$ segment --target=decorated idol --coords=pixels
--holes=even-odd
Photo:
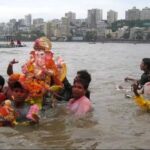
[[[24,77],[22,80],[22,84],[28,89],[29,89],[30,93],[29,101],[33,103],[39,103],[39,106],[42,102],[42,98],[45,92],[49,91],[53,93],[59,90],[63,87],[63,83],[62,83],[66,75],[66,65],[61,57],[59,55],[54,61],[54,54],[51,50],[51,42],[46,37],[42,37],[38,39],[37,39],[34,44],[34,48],[30,53],[30,57],[28,61],[22,66],[22,71],[25,76]]]

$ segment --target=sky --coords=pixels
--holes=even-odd
[[[125,17],[125,11],[129,9],[133,8],[133,6],[141,10],[145,7],[150,7],[150,0],[0,0],[0,22],[7,22],[11,19],[14,18],[19,19],[24,18],[25,15],[30,14],[32,15],[32,19],[39,18],[43,18],[45,22],[54,19],[61,19],[61,17],[65,16],[65,13],[71,11],[75,13],[76,13],[76,17],[77,19],[86,18],[87,16],[87,10],[90,9],[95,8],[104,10],[103,11],[103,19],[106,19],[107,13],[110,9],[118,12],[118,19],[124,19]]]

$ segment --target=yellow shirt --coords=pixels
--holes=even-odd
[[[145,98],[141,95],[139,96],[134,96],[134,99],[137,105],[139,105],[142,109],[149,110],[150,110],[150,100],[144,99]]]

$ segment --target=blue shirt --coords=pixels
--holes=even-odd
[[[27,117],[26,119],[26,116],[28,113],[31,105],[30,105],[26,103],[24,103],[21,107],[17,108],[16,109],[15,105],[13,101],[12,105],[14,109],[17,114],[16,122],[17,120],[17,122],[30,121]]]

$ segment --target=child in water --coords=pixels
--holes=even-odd
[[[92,105],[90,101],[85,95],[87,91],[89,83],[88,85],[88,82],[84,79],[79,79],[79,78],[75,80],[72,87],[72,97],[74,97],[70,99],[67,105],[67,109],[77,117],[82,117],[86,115],[86,114],[92,110]]]
[[[26,103],[25,101],[28,96],[29,92],[29,91],[25,89],[19,81],[15,81],[17,82],[13,83],[12,90],[13,101],[12,102],[13,107],[17,115],[16,120],[18,122],[22,122],[27,121],[31,123],[38,123],[39,119],[38,114],[39,109],[37,105],[36,104],[32,105]]]

